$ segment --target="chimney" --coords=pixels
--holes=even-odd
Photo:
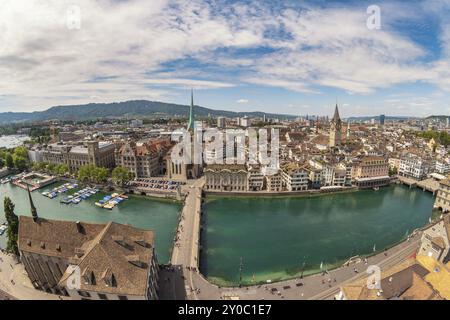
[[[77,230],[79,233],[83,233],[84,231],[84,230],[83,226],[82,226],[80,221],[76,221],[76,224]]]

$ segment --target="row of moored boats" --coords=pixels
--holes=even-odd
[[[55,198],[58,194],[62,194],[70,190],[74,189],[78,187],[78,184],[74,183],[66,183],[62,185],[57,187],[56,187],[49,191],[42,192],[42,196],[43,195],[51,199]]]
[[[111,210],[116,206],[125,200],[129,197],[124,194],[113,193],[112,195],[108,196],[106,196],[101,200],[95,203],[95,205],[102,208]]]
[[[89,198],[99,192],[99,189],[88,187],[85,188],[80,190],[76,192],[72,195],[65,197],[59,201],[62,203],[67,204],[77,204],[84,200],[88,199]]]

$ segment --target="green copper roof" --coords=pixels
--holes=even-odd
[[[187,128],[188,132],[189,130],[193,130],[194,126],[194,116],[193,111],[194,103],[193,94],[193,90],[191,90],[191,102],[189,114],[189,120]]]

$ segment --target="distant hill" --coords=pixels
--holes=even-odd
[[[0,113],[0,123],[24,122],[33,121],[58,120],[87,120],[103,118],[120,118],[167,117],[187,117],[189,112],[189,106],[159,102],[142,100],[129,101],[114,103],[93,103],[82,105],[54,106],[44,111],[29,112],[31,113],[21,112],[8,112]],[[245,116],[254,117],[262,117],[265,113],[266,117],[289,118],[296,118],[292,115],[273,114],[258,112],[236,112],[221,110],[215,110],[199,106],[195,106],[194,111],[196,117],[203,118],[209,115],[213,117],[221,116],[230,117],[241,117]]]
[[[346,119],[349,121],[353,121],[358,122],[365,121],[369,121],[372,119],[374,119],[378,121],[380,117],[379,115],[375,116],[364,116],[350,117]],[[418,119],[421,117],[403,116],[385,116],[385,120],[395,120],[395,121],[411,119]]]

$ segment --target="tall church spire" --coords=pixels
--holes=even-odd
[[[342,122],[340,118],[338,107],[338,105],[336,104],[333,118],[331,119],[330,126],[330,133],[329,138],[330,136],[329,146],[331,147],[335,147],[341,144],[341,134]]]
[[[194,117],[193,110],[194,104],[193,89],[191,89],[191,103],[189,113],[189,120],[187,128],[188,131],[193,130],[194,124]]]
[[[333,120],[335,123],[339,123],[337,122],[341,121],[338,108],[338,106],[336,103],[335,110],[333,118]]]
[[[31,213],[34,221],[36,222],[38,218],[38,216],[37,211],[35,207],[32,199],[30,190],[28,185],[27,184],[27,189],[30,205],[31,209]]]

